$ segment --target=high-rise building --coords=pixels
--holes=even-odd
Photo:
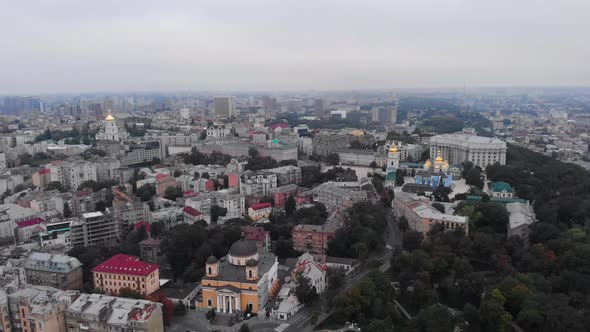
[[[215,115],[222,117],[226,117],[228,118],[232,117],[234,109],[232,98],[228,96],[219,96],[214,98]]]

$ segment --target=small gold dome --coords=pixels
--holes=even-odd
[[[395,153],[398,152],[397,146],[396,145],[392,145],[389,150],[389,152]]]
[[[110,114],[109,113],[105,120],[108,121],[113,121],[116,119]]]

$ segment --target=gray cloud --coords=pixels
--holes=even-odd
[[[110,0],[93,1],[63,0],[22,0],[4,2],[0,8],[0,93],[24,93],[157,90],[266,89],[360,89],[414,87],[455,87],[467,82],[470,86],[517,85],[590,85],[590,44],[588,40],[590,2],[585,0],[485,0],[341,1],[309,0],[170,1]]]

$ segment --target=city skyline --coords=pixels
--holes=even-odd
[[[408,3],[375,1],[365,2],[340,1],[304,2],[235,1],[208,3],[176,1],[171,3],[128,1],[122,3],[107,1],[80,4],[74,1],[11,2],[0,15],[0,29],[13,32],[2,36],[3,51],[0,55],[0,94],[27,94],[149,91],[356,90],[413,88],[418,89],[511,86],[557,86],[590,86],[590,69],[586,60],[590,55],[590,46],[579,37],[590,25],[585,16],[590,4],[584,1],[542,2],[532,1],[480,3],[469,1],[425,1]]]

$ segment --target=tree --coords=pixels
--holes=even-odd
[[[45,188],[46,191],[57,190],[61,192],[65,192],[66,191],[61,182],[57,181],[53,181],[48,184],[47,185]]]
[[[239,331],[240,332],[249,332],[251,331],[249,327],[246,323],[243,323],[240,328]]]
[[[292,195],[286,200],[285,205],[285,214],[288,216],[292,215],[295,212],[296,208],[296,202],[295,198]]]
[[[438,187],[434,189],[432,195],[437,202],[448,202],[450,201],[449,196],[452,191],[450,188],[445,186],[441,183]]]
[[[152,223],[151,222],[150,232],[152,237],[156,238],[160,237],[164,235],[166,231],[166,227],[164,223],[165,222],[157,221]]]
[[[373,168],[377,168],[377,164],[376,161],[372,161],[369,166],[369,167]]]
[[[430,205],[437,210],[442,213],[445,213],[445,206],[442,204],[438,202],[435,202]]]
[[[481,179],[481,169],[477,166],[470,169],[466,173],[465,179],[466,183],[467,184],[475,186],[480,189],[484,188],[483,187],[483,182]]]
[[[213,205],[210,210],[211,222],[213,223],[217,223],[219,217],[222,216],[226,216],[227,212],[227,209],[219,206],[217,205]]]
[[[118,296],[120,297],[134,299],[144,299],[144,297],[137,291],[133,289],[126,287],[120,288]]]
[[[143,202],[149,201],[156,194],[156,190],[154,186],[150,184],[146,184],[136,189],[136,195],[141,198],[139,199]]]
[[[411,251],[420,248],[421,245],[424,237],[422,233],[418,231],[408,231],[403,234],[402,244],[404,249]]]
[[[326,156],[326,162],[331,165],[338,165],[340,161],[339,155],[336,153],[331,153]]]
[[[402,216],[399,218],[398,227],[401,232],[406,232],[408,229],[409,231],[409,223],[406,217],[404,216]]]
[[[177,198],[182,197],[182,192],[180,188],[173,186],[166,188],[165,195],[164,197],[169,200],[176,201]]]
[[[163,305],[162,310],[164,325],[168,326],[170,324],[172,316],[174,315],[175,310],[175,306],[173,302],[167,297],[163,293],[157,292],[147,296],[147,300],[160,303]]]
[[[317,292],[315,286],[312,286],[311,282],[309,278],[299,274],[297,277],[297,285],[295,290],[295,294],[298,299],[300,303],[302,303],[307,306],[311,305],[316,301],[318,297]]]
[[[486,297],[483,301],[480,307],[480,316],[482,328],[483,331],[506,332],[511,331],[512,316],[504,308],[504,306],[506,299],[498,289],[493,289]]]
[[[65,202],[64,204],[63,211],[63,215],[64,219],[68,219],[71,218],[72,214],[72,212],[71,210],[68,202]]]
[[[431,305],[421,311],[410,323],[408,331],[417,332],[434,332],[453,331],[455,324],[455,320],[452,314],[446,308],[441,305],[435,304],[436,305]]]
[[[200,140],[205,140],[207,136],[207,130],[202,130],[200,134]]]
[[[345,275],[342,269],[336,268],[330,268],[327,273],[328,277],[328,288],[331,289],[338,289],[344,285],[345,281]]]
[[[175,305],[174,311],[174,315],[177,316],[183,316],[186,314],[187,310],[187,309],[183,302],[177,302]]]
[[[402,171],[401,170],[397,170],[396,172],[395,185],[398,186],[402,186],[404,183],[404,176]]]
[[[257,158],[259,156],[259,152],[255,147],[251,147],[250,149],[249,147],[248,154],[250,158]]]
[[[206,314],[206,318],[212,325],[215,320],[216,316],[216,311],[214,309],[210,309]]]

